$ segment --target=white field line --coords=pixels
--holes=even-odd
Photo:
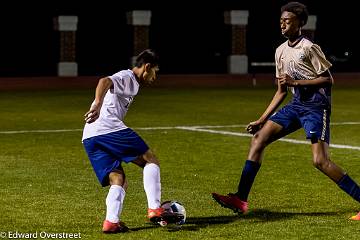
[[[9,130],[11,131],[0,131],[0,134],[14,134],[33,133],[53,133],[70,132],[74,132],[83,131],[83,129],[55,129],[51,130],[21,130],[15,131]],[[224,125],[222,126],[218,125],[214,126],[210,125],[206,125],[202,126],[189,126],[187,127],[195,128],[229,128],[246,127],[246,125]],[[140,130],[172,130],[182,126],[176,126],[174,127],[143,127],[135,128],[133,129]],[[188,126],[183,126],[185,127],[186,127]]]
[[[335,123],[330,123],[330,125],[359,125],[360,123],[360,122],[333,122]]]
[[[191,126],[185,126],[165,127],[145,127],[135,128],[133,129],[142,130],[168,130],[175,129],[183,127],[188,128],[186,127],[198,129],[199,128],[231,128],[246,127],[247,125],[242,124],[239,124],[235,125],[211,125]],[[0,131],[0,134],[13,134],[32,133],[51,133],[72,132],[76,132],[84,130],[82,129],[50,129],[48,130],[16,130]],[[334,122],[336,123],[331,123],[331,125],[360,125],[360,122]]]
[[[252,137],[252,135],[247,133],[243,133],[226,131],[222,131],[207,129],[205,128],[229,128],[244,127],[247,125],[214,125],[192,126],[186,126],[164,127],[153,127],[133,128],[139,130],[171,130],[175,129],[191,131],[205,132],[209,133],[227,135],[243,137]],[[13,134],[34,133],[50,133],[73,132],[78,132],[84,129],[55,129],[53,130],[30,130],[8,131],[0,131],[0,134]],[[337,144],[330,144],[330,147],[335,148],[343,149],[360,150],[360,147],[356,146],[345,145]],[[280,141],[287,142],[297,144],[305,144],[310,145],[310,142],[302,140],[291,139],[285,138],[277,140]],[[360,122],[335,122],[330,125],[359,125]]]
[[[192,131],[204,132],[217,134],[228,135],[244,137],[252,137],[252,134],[234,132],[224,131],[213,130],[207,129],[196,128],[188,127],[177,127],[177,129]],[[343,149],[360,150],[360,147],[356,146],[345,145],[335,144],[330,144],[330,147],[335,148]],[[292,139],[284,138],[276,140],[279,141],[287,142],[297,144],[305,144],[310,145],[310,142],[308,141]]]
[[[0,134],[14,134],[31,133],[53,133],[70,132],[74,132],[81,131],[84,129],[55,129],[51,130],[27,130],[9,131],[0,131]]]

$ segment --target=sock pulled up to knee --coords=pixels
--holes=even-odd
[[[360,202],[360,189],[359,185],[346,174],[337,182],[337,185],[344,191],[357,201]]]
[[[253,161],[247,160],[243,169],[240,181],[238,187],[238,192],[235,194],[243,201],[247,201],[250,190],[255,179],[257,173],[260,168],[261,164],[258,163]]]
[[[106,200],[106,220],[115,223],[119,222],[120,217],[123,205],[123,201],[125,196],[125,191],[122,186],[116,185],[112,185],[109,190]]]
[[[160,169],[158,165],[153,163],[149,163],[144,167],[143,174],[143,180],[144,188],[147,198],[148,204],[148,208],[155,209],[160,207],[161,202],[161,190],[160,173]]]

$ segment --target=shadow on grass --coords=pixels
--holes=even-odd
[[[181,226],[173,225],[166,227],[167,231],[180,231],[178,230],[187,231],[198,231],[199,229],[208,227],[212,225],[224,224],[228,224],[237,221],[244,221],[248,220],[254,223],[259,222],[266,222],[279,221],[289,219],[300,216],[318,217],[321,216],[335,216],[346,212],[280,212],[272,211],[265,209],[258,209],[252,211],[245,215],[220,216],[200,217],[188,217],[185,224]],[[136,231],[154,228],[158,228],[159,226],[148,224],[148,226],[141,227],[135,228],[131,228],[131,231]]]
[[[328,216],[335,216],[346,212],[347,211],[341,212],[280,212],[272,211],[265,209],[258,209],[252,211],[245,215],[222,216],[202,217],[191,217],[187,218],[186,224],[182,226],[181,230],[190,231],[197,231],[201,228],[204,228],[213,225],[222,224],[226,224],[237,221],[244,221],[259,222],[263,222],[280,221],[300,216],[318,217],[321,216],[325,217]]]
[[[158,228],[161,226],[157,225],[156,225],[152,223],[146,223],[146,225],[144,226],[134,228],[130,228],[130,231],[137,231],[149,229]]]
[[[299,216],[307,216],[311,217],[324,216],[333,216],[341,214],[341,212],[280,212],[272,211],[265,209],[258,209],[252,211],[245,215],[239,216],[239,218],[252,220],[259,221],[278,221],[286,219],[288,219]]]
[[[186,224],[181,226],[172,224],[164,228],[168,230],[169,231],[176,231],[180,230],[195,231],[199,230],[201,228],[216,224],[225,224],[239,220],[239,216],[237,215],[233,215],[235,216],[224,216],[202,217],[188,217],[186,220]],[[146,226],[139,227],[129,229],[132,231],[137,231],[155,228],[159,228],[160,226],[152,224],[153,223],[147,223]]]

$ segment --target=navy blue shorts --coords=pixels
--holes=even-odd
[[[330,116],[331,112],[329,109],[321,108],[315,108],[307,109],[301,106],[290,104],[286,105],[268,119],[276,123],[277,123],[283,127],[283,131],[285,131],[286,135],[291,133],[301,128],[303,128],[306,134],[306,138],[316,142],[316,141],[320,140],[328,143],[329,145],[330,139]]]
[[[136,159],[141,155],[145,153],[149,148],[143,140],[136,132],[129,128],[119,131],[93,137],[83,140],[83,144],[93,168],[99,181],[103,187],[109,185],[109,180],[108,175],[114,170],[121,167],[121,162],[127,163],[132,161]]]

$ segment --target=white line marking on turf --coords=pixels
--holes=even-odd
[[[244,127],[248,126],[243,124],[240,124],[236,125],[210,125],[190,126],[184,126],[164,127],[143,127],[135,128],[133,129],[142,130],[167,130],[176,129],[179,127],[183,127],[196,128],[194,129],[201,128],[231,128]],[[68,132],[76,132],[84,130],[82,129],[56,129],[50,130],[52,129],[48,130],[16,130],[0,131],[0,134],[11,134],[32,133],[49,133]],[[334,122],[336,123],[331,123],[331,125],[360,125],[360,122]]]
[[[237,136],[246,137],[252,137],[252,134],[234,132],[224,131],[213,130],[196,128],[188,127],[177,127],[177,129],[180,129],[192,131],[205,132],[218,134],[227,135]],[[305,144],[310,145],[310,142],[308,141],[292,139],[284,138],[276,140],[279,141],[287,142],[297,144]],[[334,148],[345,149],[360,150],[360,147],[356,146],[345,145],[335,144],[330,144],[330,147]]]
[[[233,128],[246,127],[246,125],[201,125],[197,126],[183,126],[165,127],[151,127],[135,128],[133,129],[140,130],[163,130],[172,129],[176,129],[184,127],[186,128],[187,127],[196,129],[199,128]]]
[[[70,132],[74,132],[83,131],[83,129],[56,129],[52,130],[31,130],[5,131],[0,131],[0,134],[13,134],[32,133],[53,133]],[[188,127],[195,128],[229,128],[246,127],[246,125],[222,125],[224,126],[218,125],[205,125],[201,126],[190,126]],[[133,129],[140,130],[171,130],[179,128],[176,126],[174,127],[143,127],[135,128]]]
[[[335,123],[330,123],[330,125],[359,125],[360,123],[360,122],[333,122]]]
[[[83,131],[83,129],[56,129],[52,130],[28,130],[10,131],[0,131],[0,134],[14,134],[31,133],[53,133],[68,132],[72,132]]]
[[[252,137],[252,135],[247,133],[243,133],[226,131],[220,131],[216,130],[206,129],[204,128],[227,128],[246,127],[246,125],[214,125],[192,126],[186,126],[164,127],[147,127],[133,128],[139,130],[171,130],[175,129],[193,131],[204,132],[218,134],[235,136],[246,137]],[[0,131],[0,134],[13,134],[34,133],[50,133],[73,132],[79,132],[84,129],[55,129],[53,130],[30,130],[8,131]],[[343,149],[360,150],[360,147],[356,146],[345,145],[337,144],[330,144],[330,147],[335,148]],[[285,138],[277,140],[280,141],[287,142],[297,144],[305,144],[310,145],[310,142],[302,140],[291,139]],[[360,122],[335,122],[330,125],[359,125]]]

